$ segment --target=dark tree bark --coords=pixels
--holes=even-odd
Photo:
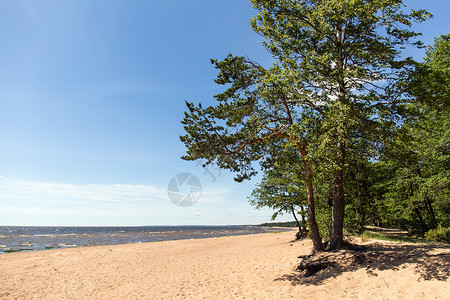
[[[291,211],[296,222],[299,230],[300,236],[302,232],[303,231],[300,223],[295,213],[294,206],[295,205],[291,205]]]
[[[331,227],[329,241],[327,248],[327,250],[333,250],[341,248],[344,241],[344,217],[345,207],[344,184],[344,174],[345,152],[345,138],[343,132],[346,132],[345,120],[345,116],[343,115],[342,108],[339,107],[340,122],[337,135],[337,141],[336,145],[337,149],[336,158],[336,169],[333,175],[333,204],[331,220]],[[343,71],[345,69],[344,62],[342,55],[342,31],[339,29],[336,34],[337,42],[338,40],[337,49],[338,59],[336,63],[337,68]],[[339,91],[338,101],[340,101],[342,105],[346,105],[346,89],[344,80],[342,77],[338,79]]]
[[[422,234],[428,231],[429,228],[428,227],[425,223],[422,217],[421,212],[419,209],[420,208],[415,207],[413,210],[417,217],[419,221],[421,229],[421,232]]]
[[[338,169],[334,172],[333,191],[333,196],[332,219],[331,228],[327,250],[332,250],[339,249],[343,244],[343,226],[344,220],[345,200],[343,184],[343,178],[344,180],[343,171],[343,163],[340,167],[341,162],[339,161]]]
[[[313,244],[313,252],[323,252],[322,238],[320,236],[319,230],[315,216],[314,188],[313,187],[313,177],[311,167],[307,159],[307,145],[305,142],[303,145],[298,142],[297,141],[296,145],[305,164],[306,181],[307,199],[308,199],[307,204],[307,212],[308,222],[310,230],[310,234]]]
[[[430,218],[431,222],[431,226],[432,228],[436,228],[437,227],[437,223],[435,215],[430,199],[429,199],[427,195],[425,198],[425,201]]]
[[[344,123],[345,117],[343,114],[342,109],[339,107],[340,122],[337,135],[337,142],[336,169],[333,175],[333,195],[332,216],[332,220],[328,246],[327,245],[327,250],[333,250],[341,248],[343,244],[343,228],[345,207],[344,184],[344,173],[345,151],[345,137],[343,133],[346,131],[346,127]],[[338,58],[336,62],[337,68],[343,71],[345,69],[343,56],[342,53],[342,31],[339,29],[336,34],[337,40],[337,56]],[[342,105],[346,105],[346,88],[344,79],[342,77],[338,79],[338,84],[339,94],[338,101],[340,101]]]
[[[306,225],[306,220],[304,214],[301,215],[302,219],[302,224],[303,230],[306,234],[307,230]],[[304,211],[304,208],[302,208],[302,211]]]
[[[307,211],[308,215],[308,221],[310,229],[310,233],[313,244],[313,252],[319,252],[323,251],[322,239],[321,239],[317,223],[315,217],[315,209],[314,194],[312,178],[312,172],[308,163],[305,166],[307,181],[307,189],[308,207]]]

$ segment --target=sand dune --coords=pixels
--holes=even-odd
[[[294,232],[284,232],[197,240],[186,240],[141,244],[107,246],[6,254],[0,255],[0,299],[285,299],[298,298],[321,299],[450,299],[450,247],[437,245],[415,245],[402,243],[371,241],[363,243],[367,248],[363,253],[343,250],[336,253],[325,253],[306,260],[332,262],[332,266],[308,277],[295,269],[303,259],[297,257],[311,254],[311,241],[291,242]]]

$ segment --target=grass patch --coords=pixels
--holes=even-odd
[[[364,240],[371,239],[375,239],[388,241],[399,242],[420,243],[432,243],[431,241],[427,240],[422,237],[414,236],[410,236],[407,234],[392,234],[367,230],[360,235],[360,238]]]

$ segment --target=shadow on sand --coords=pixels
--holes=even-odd
[[[450,245],[426,245],[422,244],[408,245],[384,244],[374,243],[363,247],[361,246],[347,250],[342,250],[335,252],[325,252],[314,255],[301,257],[303,260],[297,268],[297,272],[290,274],[286,274],[274,280],[279,281],[290,281],[294,285],[319,285],[329,278],[337,277],[345,272],[353,272],[364,268],[369,276],[378,276],[376,272],[384,270],[397,270],[408,267],[409,264],[414,264],[420,280],[432,280],[432,279],[444,281],[450,277]]]

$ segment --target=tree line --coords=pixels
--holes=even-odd
[[[273,56],[272,66],[263,66],[247,57],[229,55],[222,60],[210,60],[218,72],[215,82],[227,88],[215,97],[216,105],[205,106],[186,101],[187,109],[183,122],[186,133],[180,137],[188,152],[182,158],[187,160],[206,159],[206,164],[212,163],[236,173],[235,181],[250,179],[261,169],[265,174],[249,200],[257,207],[267,206],[275,209],[275,214],[297,210],[307,224],[315,252],[342,248],[344,228],[359,231],[369,222],[386,225],[411,227],[424,233],[434,229],[448,227],[449,140],[448,131],[449,48],[448,35],[439,37],[434,45],[429,47],[425,61],[419,63],[403,54],[404,47],[424,47],[418,39],[420,34],[411,29],[414,22],[421,23],[432,16],[424,10],[407,10],[402,0],[251,0],[252,5],[260,12],[250,21],[253,30],[264,37],[263,45]]]

